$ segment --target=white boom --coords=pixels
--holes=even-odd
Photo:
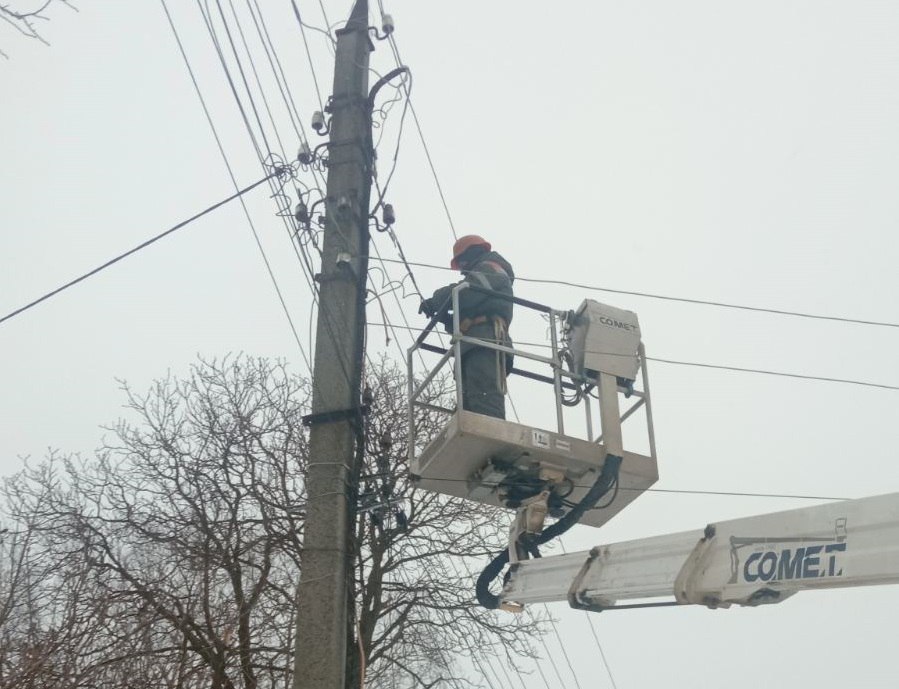
[[[566,600],[574,607],[591,610],[659,605],[698,604],[714,608],[735,604],[751,606],[778,602],[801,590],[899,583],[899,493],[845,501],[710,524],[704,529],[600,546],[586,552],[522,561],[513,565],[500,597],[503,607],[514,609],[517,604]]]

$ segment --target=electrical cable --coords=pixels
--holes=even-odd
[[[274,74],[280,92],[295,132],[300,141],[307,141],[307,136],[287,79],[273,43],[260,7],[256,0],[247,0],[247,5],[266,53],[267,58]],[[277,70],[273,62],[273,58],[277,65]],[[252,10],[255,5],[255,12]]]
[[[844,384],[890,390],[899,390],[899,386],[873,382],[812,375],[735,366],[683,361],[664,358],[647,356],[645,360],[666,364],[756,374],[832,383]],[[550,344],[520,341],[516,344],[527,346],[550,348]],[[383,324],[369,321],[368,325],[378,326]],[[589,353],[598,354],[604,353],[593,350],[585,350]],[[389,262],[392,259],[381,259]],[[394,326],[400,329],[404,326]]]
[[[608,454],[596,480],[576,506],[569,511],[557,521],[539,534],[521,534],[517,542],[529,552],[534,552],[537,547],[563,534],[578,522],[586,511],[590,509],[603,497],[608,493],[617,478],[622,458]],[[499,597],[489,591],[489,584],[498,577],[503,568],[509,561],[510,555],[509,548],[505,548],[486,566],[478,578],[476,586],[476,595],[480,604],[487,609],[497,609],[500,604]]]
[[[253,72],[256,79],[257,84],[261,90],[261,83],[258,72],[255,67],[252,63],[252,58],[250,55],[251,67],[253,68]],[[249,56],[249,46],[247,45],[246,38],[243,32],[238,25],[238,29],[240,32],[244,47]],[[275,126],[274,123],[273,118],[271,114],[271,110],[265,97],[263,91],[263,99],[265,102],[266,108],[269,114],[269,117],[272,122],[273,127]],[[246,76],[241,69],[242,75],[244,78],[244,84],[247,89],[249,94],[249,87],[246,81]],[[261,121],[258,120],[258,110],[257,112],[254,106],[254,110],[257,115],[257,123],[261,126]],[[413,280],[413,284],[415,284],[414,278],[414,274],[412,274],[410,269],[410,276]],[[237,20],[236,13],[232,4],[232,11],[235,15],[235,19]],[[232,48],[234,51],[234,45],[232,39]],[[230,38],[230,31],[228,31],[229,35]],[[226,31],[228,30],[226,25]],[[280,137],[279,142],[280,144]],[[416,288],[417,290],[417,283]],[[239,19],[238,22],[239,25]],[[224,21],[224,16],[223,19]],[[235,52],[236,54],[236,49]],[[252,96],[251,97],[252,100]]]
[[[694,362],[679,361],[646,356],[647,360],[659,363],[740,372],[762,374],[772,376],[846,384],[890,390],[899,390],[899,386],[848,379],[809,375],[760,369],[756,369],[724,365],[717,365]]]
[[[289,159],[277,125],[251,50],[232,0],[228,0],[234,20],[259,92],[262,98],[263,104],[268,115],[274,135],[280,147],[282,159]],[[300,122],[299,130],[291,112],[283,86],[268,46],[261,30],[252,6],[248,0],[247,6],[257,30],[257,34],[261,43],[276,83],[286,106],[289,118],[301,141],[306,141],[305,130]],[[283,186],[279,189],[274,191],[273,196],[276,200],[279,216],[286,217],[291,214],[291,201],[283,191]],[[245,77],[244,81],[254,112],[256,112],[253,96]],[[234,55],[242,76],[245,75],[235,48]],[[223,13],[222,20],[230,39],[230,33]],[[292,238],[293,230],[286,219],[284,221]],[[257,117],[263,138],[265,139],[264,131]],[[275,50],[275,57],[280,67],[280,61]]]
[[[297,20],[301,27],[305,27],[323,34],[328,39],[330,48],[332,53],[333,54],[336,41],[329,31],[325,30],[313,25],[306,24],[301,18],[295,0],[291,0],[294,9],[294,13]],[[326,20],[326,25],[330,27]]]
[[[588,611],[583,611],[593,636],[594,642],[599,652],[608,675],[613,689],[617,689],[617,683],[616,683],[602,645],[600,641],[593,622],[593,617]],[[560,540],[559,544],[563,554],[568,554],[563,541]]]
[[[229,44],[230,44],[240,76],[249,99],[250,105],[254,114],[264,146],[264,150],[268,152],[273,150],[267,139],[260,115],[255,103],[243,66],[238,55],[237,48],[232,35],[223,10],[220,0],[215,0]],[[226,74],[236,99],[240,102],[233,80],[231,78],[230,71],[226,70]],[[210,31],[214,34],[212,27],[212,21],[210,16],[209,21]],[[216,44],[218,48],[218,42],[216,38]]]
[[[394,335],[394,341],[399,348],[399,338],[396,333],[396,329],[402,329],[409,333],[414,343],[415,338],[410,334],[414,330],[410,325],[406,313],[395,292],[392,292],[405,326],[396,326],[391,322],[387,316],[386,311],[381,310],[385,320],[384,325],[390,328]],[[381,260],[380,252],[373,240],[371,245],[378,259]],[[422,353],[419,349],[419,359],[424,367],[426,365]],[[400,347],[400,361],[405,361],[405,353]],[[371,323],[366,322],[366,326]]]
[[[300,28],[310,69],[312,75],[320,111],[324,112],[324,106],[321,94],[321,90],[319,84],[305,30],[306,26],[302,20],[300,14],[299,9],[295,0],[291,0],[294,13]],[[330,33],[325,34],[331,39]]]
[[[448,561],[458,579],[462,579],[462,577],[457,566],[455,559],[449,557]],[[475,578],[466,560],[461,560],[468,578]],[[512,666],[518,676],[519,681],[523,684],[523,680],[521,672],[513,663]],[[472,660],[476,659],[475,653],[470,644],[467,644]],[[484,659],[493,667],[493,663],[491,657],[485,654],[483,654]],[[534,658],[534,660],[542,677],[543,675],[542,670]],[[560,677],[561,689],[565,689],[565,686]],[[543,641],[544,649],[546,645],[541,636],[541,641]],[[497,674],[494,667],[493,669],[495,675]],[[549,655],[548,648],[546,653]]]
[[[265,183],[281,173],[275,172],[242,189],[185,220],[143,242],[135,247],[109,260],[95,268],[70,281],[0,318],[0,324],[26,311],[107,268],[129,256],[145,248],[233,200],[241,197],[246,193]]]
[[[393,571],[397,573],[398,580],[410,590],[415,590],[416,587],[410,579],[405,569],[399,566],[394,566]],[[479,666],[483,675],[487,676],[479,662],[466,636],[462,639],[468,648],[471,655],[471,659]],[[487,661],[497,681],[497,686],[502,687],[499,674],[488,656],[485,653],[482,658]],[[446,654],[442,648],[438,648],[436,652],[440,655],[444,669],[450,669],[452,663],[447,660]],[[452,565],[458,575],[458,571],[452,558],[447,559]],[[455,678],[450,678],[453,684],[458,686],[458,680]],[[506,673],[506,677],[511,688],[511,682]]]
[[[451,214],[448,205],[442,185],[440,181],[428,146],[416,111],[410,99],[409,108],[411,113],[431,172],[446,216],[454,239],[458,241],[458,234]]]
[[[249,119],[236,88],[212,25],[211,20],[204,11],[202,4],[197,0],[197,4],[199,8],[227,79],[233,96],[237,105],[248,134],[257,152],[260,162],[265,166],[265,160]],[[318,304],[312,269],[308,257],[303,250],[302,246],[298,247],[293,241],[291,243],[298,257],[313,295],[313,302]],[[330,316],[320,309],[319,313],[324,318],[324,324],[330,335],[333,342],[337,342]],[[346,362],[341,357],[338,362],[347,380],[351,381]],[[247,90],[253,109],[257,114],[257,122],[261,128],[261,121],[258,117],[258,111],[252,101],[252,94]],[[291,229],[284,214],[278,213],[286,225],[289,233],[291,233]],[[273,188],[273,195],[277,197],[280,190]],[[243,73],[242,66],[238,65],[242,75]],[[235,58],[239,60],[235,50]],[[230,34],[226,25],[226,31]]]
[[[590,613],[585,611],[594,640],[598,648],[613,689],[617,689],[617,683],[616,683],[603,648],[600,642]]]
[[[209,18],[198,0],[197,4],[200,10],[228,81],[233,96],[240,112],[248,134],[256,150],[261,163],[265,166],[265,160],[247,115],[235,86],[223,54]],[[319,307],[319,314],[326,330],[329,334],[335,344],[338,340],[335,334],[331,316],[326,309],[321,308],[314,279],[314,274],[309,257],[302,243],[298,244],[290,241],[303,269],[304,276],[312,294],[313,303]],[[347,363],[340,357],[338,362],[346,380],[352,385],[352,380],[347,367]],[[255,104],[252,103],[252,96],[244,76],[244,83],[254,111],[257,115],[257,123],[262,127]],[[293,233],[284,214],[278,213],[287,227],[289,235],[293,238]],[[280,190],[273,187],[273,197],[278,197]],[[341,228],[335,227],[338,234],[343,235]],[[312,318],[310,318],[310,342],[312,342],[311,330]],[[235,50],[235,59],[239,62],[239,58]],[[238,64],[242,75],[244,75],[242,67]],[[230,32],[226,25],[226,30],[230,36]],[[225,21],[223,13],[221,20]],[[249,58],[252,63],[251,54]],[[234,45],[232,40],[232,49]]]
[[[448,205],[417,115],[411,102],[410,91],[404,83],[403,87],[406,92],[406,101],[403,113],[404,120],[407,106],[411,109],[418,133],[446,215],[453,236],[457,241],[458,237]],[[411,268],[407,261],[399,241],[391,227],[391,237],[397,247],[401,260],[412,280],[416,290],[421,298],[423,297]],[[382,202],[391,178],[396,168],[399,149],[399,137],[392,167],[383,191],[379,189],[380,195],[378,206]],[[395,55],[397,66],[400,67],[402,63],[394,40],[391,35],[390,42]],[[560,681],[564,684],[550,653],[547,648],[547,654]],[[570,668],[576,684],[580,687],[576,676],[566,652],[565,656]],[[517,410],[510,396],[510,402],[514,416],[518,418]],[[538,663],[538,669],[544,682],[548,684],[542,670]],[[383,3],[379,0],[379,4],[382,14],[384,14]],[[546,647],[545,640],[541,639],[545,649]],[[402,121],[401,119],[400,136],[402,132]],[[558,637],[558,629],[555,633]],[[521,677],[519,672],[519,681]]]
[[[318,3],[321,9],[323,17],[325,20],[325,24],[330,28],[332,25],[329,19],[324,5],[322,0],[318,0]]]
[[[275,48],[266,24],[265,19],[257,0],[252,0],[259,18],[257,25],[257,32],[260,24],[262,29],[260,37],[268,59],[291,118],[292,125],[300,141],[308,143],[309,138],[298,109],[281,61]],[[324,188],[326,183],[317,166],[311,165],[310,170],[319,188]],[[321,106],[321,96],[319,92],[317,76],[310,57],[310,67],[316,86],[316,91],[318,100]],[[314,247],[318,249],[315,239],[315,235],[310,233],[311,240]],[[265,39],[261,39],[264,34]]]
[[[566,646],[562,639],[554,619],[550,617],[550,623],[553,629],[563,656],[574,680],[576,686],[581,689],[581,685],[579,681],[566,648]]]
[[[182,57],[214,138],[220,154],[233,185],[237,188],[236,177],[230,164],[221,139],[215,126],[182,42],[167,6],[164,0],[160,0]],[[310,360],[304,348],[276,278],[246,204],[241,200],[241,205],[259,251],[293,335],[311,376],[312,368]]]
[[[516,274],[516,281],[573,287],[590,291],[595,291],[662,300],[708,306],[803,318],[882,327],[899,328],[899,322],[879,321],[784,310],[764,307],[749,306],[716,301],[667,296],[653,293],[633,291],[610,288],[568,281],[525,277]],[[453,269],[440,265],[409,261],[410,265],[446,271]]]
[[[273,75],[285,104],[293,128],[301,142],[308,142],[308,137],[280,59],[272,41],[263,15],[256,0],[251,0],[256,7],[255,14],[249,0],[247,0],[247,6],[256,27],[258,35]],[[244,37],[244,45],[259,88],[268,109],[268,102],[249,47]],[[276,125],[270,116],[275,134],[281,144],[281,154],[286,160],[288,157]],[[315,166],[311,166],[311,171],[320,187],[324,182]],[[244,114],[245,125],[257,148],[257,153],[262,157],[248,121]],[[287,215],[290,211],[289,204],[279,210],[279,215]],[[244,36],[240,21],[235,12],[235,19],[242,36]],[[219,50],[223,68],[228,76],[228,69]],[[209,31],[215,45],[217,43],[213,32]],[[241,100],[235,95],[239,108]],[[208,20],[206,28],[210,28]],[[248,93],[252,101],[252,93]]]
[[[794,494],[767,493],[749,492],[701,490],[650,488],[635,488],[620,486],[617,490],[624,491],[636,491],[650,493],[720,496],[784,499],[794,499],[836,501],[844,501],[852,498],[829,496]],[[428,476],[428,481],[455,483],[468,483],[468,479],[463,479],[444,477],[434,477]],[[590,488],[589,484],[575,484],[574,488]],[[510,485],[515,485],[513,481]]]
[[[567,686],[554,659],[554,655],[550,650],[542,634],[540,637],[540,641],[549,660],[555,674],[555,675],[559,682],[559,686],[563,689]],[[548,606],[544,603],[544,610],[548,611]]]
[[[396,144],[393,156],[391,169],[385,181],[383,188],[378,184],[377,175],[375,175],[375,179],[376,187],[379,193],[379,197],[371,212],[375,213],[381,206],[397,167],[398,159],[406,115],[409,109],[410,101],[411,86],[407,89],[405,89],[407,94],[401,115],[396,140]],[[384,83],[394,76],[403,73],[411,83],[411,73],[407,67],[399,67],[380,80],[372,90],[372,97],[375,93],[375,89],[379,88],[380,84]],[[397,88],[405,88],[405,81]]]
[[[457,240],[458,236],[452,216],[450,212],[444,191],[439,179],[429,148],[427,144],[419,118],[410,97],[409,91],[404,84],[401,87],[405,92],[410,111],[418,133],[428,165],[435,183],[438,193],[454,239]],[[403,64],[393,33],[388,36],[388,42],[392,50],[397,67],[401,67]],[[383,16],[384,12],[383,4],[378,2]]]
[[[651,293],[605,288],[566,281],[518,277],[521,281],[546,284],[554,284],[610,293],[701,305],[802,318],[884,327],[899,328],[899,323],[869,320],[809,313],[761,307],[748,306],[722,302],[681,297],[673,297]]]
[[[313,298],[313,302],[318,306],[320,319],[330,337],[335,343],[338,341],[335,335],[333,320],[331,316],[323,306],[318,298],[318,288],[314,281],[314,273],[308,253],[302,241],[298,238],[296,233],[288,226],[294,250],[298,252],[298,257],[311,290]],[[240,20],[235,11],[234,18],[238,26],[238,29],[244,42],[244,46],[247,53],[247,57],[250,62],[251,67],[256,78],[258,87],[262,93],[266,108],[270,111],[258,73],[255,66],[252,54],[245,39],[245,35],[240,25]],[[275,68],[275,62],[280,66],[282,64],[272,43],[270,54],[262,33],[257,22],[257,32],[267,56],[276,81],[280,86],[280,81],[277,70]],[[340,220],[336,215],[330,217],[337,218],[331,228],[348,243],[349,243],[343,228],[340,225]],[[338,361],[343,371],[345,378],[352,383],[347,368],[347,364],[341,356]],[[244,123],[251,138],[254,138],[252,128],[249,123],[248,118],[244,117]],[[272,124],[277,139],[281,144],[281,140],[277,130],[277,126],[272,119]],[[240,66],[240,61],[235,50],[235,58],[238,62],[238,66],[241,71],[241,75],[244,75],[243,69]],[[295,112],[297,110],[292,94],[289,94],[289,99],[293,104]],[[278,212],[286,224],[287,222],[286,213]],[[317,85],[317,78],[314,73],[314,67],[310,62],[310,66],[313,71],[313,75]],[[232,91],[240,106],[240,100],[233,88]],[[247,85],[247,94],[252,101],[252,94]],[[222,58],[222,65],[226,72],[228,72],[227,66]],[[313,176],[316,176],[316,169],[314,165],[311,168]],[[310,318],[310,340],[312,339],[311,332],[312,322]],[[287,101],[283,88],[282,90],[282,97]],[[231,35],[226,23],[225,28],[229,35]],[[282,144],[282,153],[286,158],[286,153],[284,153]],[[305,138],[305,128],[303,128],[303,135]],[[229,79],[229,83],[233,83],[233,80]],[[272,59],[272,53],[274,56],[274,63]],[[253,106],[254,112],[256,112],[255,106]],[[269,37],[269,43],[271,43],[270,35]],[[244,112],[242,106],[240,111]],[[295,7],[295,12],[299,9]],[[257,121],[261,127],[261,122]],[[252,6],[250,10],[252,15]],[[261,19],[261,10],[259,13]],[[360,298],[363,298],[360,292]],[[297,238],[296,242],[292,241]],[[255,22],[255,14],[253,18]],[[301,21],[301,26],[304,24]],[[366,360],[369,358],[366,355]],[[267,28],[265,32],[267,35]],[[223,15],[222,19],[225,20]],[[244,82],[246,86],[245,78]]]
[[[282,140],[264,89],[255,62],[252,57],[248,43],[234,5],[233,0],[228,0],[238,33],[247,56],[250,67],[255,79],[257,88],[262,99],[264,107],[272,126],[272,130],[279,145],[282,155],[286,160],[286,149]],[[272,65],[272,70],[277,80],[277,74]],[[260,39],[265,49],[265,44],[260,34]],[[245,85],[249,94],[249,86],[245,81]],[[237,58],[236,48],[234,48],[235,58]],[[225,22],[224,13],[221,19]],[[227,24],[225,24],[226,32],[228,29]],[[238,65],[240,68],[240,63],[238,60]],[[219,3],[220,12],[221,7]]]
[[[546,689],[552,689],[543,671],[542,667],[539,662],[535,662],[535,665],[542,679]]]
[[[200,0],[195,1],[206,26],[207,31],[214,46],[220,62],[222,66],[232,94],[238,107],[246,128],[252,132],[252,127],[239,95],[222,51],[220,43],[213,28],[211,18],[207,13]],[[255,135],[251,135],[252,141],[258,157],[260,161],[265,159],[262,150],[257,141]]]
[[[308,137],[287,79],[283,71],[283,67],[272,42],[263,16],[257,2],[256,7],[263,30],[259,35],[283,99],[287,108],[293,127],[301,141],[307,141]],[[314,271],[312,263],[302,237],[289,226],[286,216],[289,211],[289,202],[285,201],[287,214],[280,210],[278,214],[285,223],[295,253],[299,262],[312,295],[314,307],[318,306],[317,288],[314,282]],[[314,343],[313,326],[315,313],[313,308],[310,313],[309,326],[309,342]],[[319,178],[319,173],[315,166],[311,166],[310,170],[320,187],[325,183]],[[310,233],[309,237],[314,247],[321,253],[315,241],[315,235]],[[268,45],[262,37],[262,33],[268,38]],[[248,132],[252,138],[252,132],[247,124]]]

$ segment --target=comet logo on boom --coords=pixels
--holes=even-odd
[[[843,570],[840,561],[841,554],[847,552],[846,518],[836,519],[833,539],[805,536],[770,538],[749,538],[731,537],[731,585],[740,581],[749,583],[811,579],[827,576],[832,577],[842,576]]]

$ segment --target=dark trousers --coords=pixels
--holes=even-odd
[[[505,419],[505,377],[507,368],[506,355],[495,350],[474,346],[461,357],[462,373],[463,408],[469,411],[498,418]]]

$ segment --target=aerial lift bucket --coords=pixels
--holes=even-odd
[[[421,488],[486,504],[518,510],[520,514],[542,494],[541,509],[551,517],[562,517],[578,504],[597,480],[609,456],[621,458],[613,500],[590,508],[580,517],[580,523],[601,527],[658,480],[646,360],[636,314],[587,299],[576,312],[561,311],[513,297],[515,304],[549,319],[549,356],[520,347],[512,348],[464,336],[459,329],[458,309],[453,307],[454,320],[451,347],[444,350],[425,341],[436,323],[432,321],[408,352],[409,382],[409,462],[411,473]],[[542,366],[545,374],[517,367],[511,373],[549,384],[555,395],[556,430],[536,427],[466,411],[462,407],[462,378],[458,365],[453,370],[456,385],[455,408],[423,403],[423,394],[448,362],[460,360],[461,345],[465,342],[514,354],[516,362]],[[643,407],[645,414],[648,453],[631,452],[623,447],[622,423]],[[445,426],[425,447],[419,447],[416,428],[416,409],[423,407],[445,414]],[[582,437],[565,433],[565,414],[572,390],[583,400],[586,434]],[[413,357],[423,351],[441,354],[439,362],[418,381],[413,374]],[[598,398],[601,435],[594,434],[591,407],[594,393]],[[531,512],[523,514],[519,530],[539,529]],[[457,307],[459,289],[481,289],[462,284],[454,290],[453,305]],[[622,398],[629,406],[622,414]]]

